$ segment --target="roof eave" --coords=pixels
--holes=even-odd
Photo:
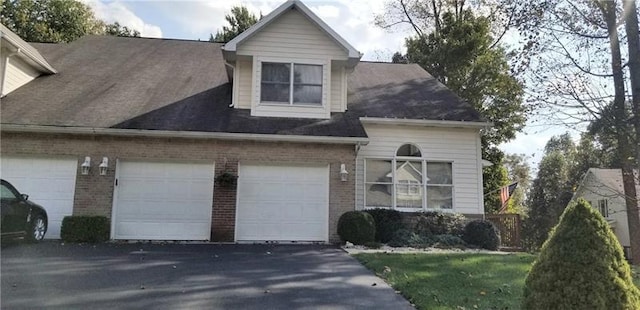
[[[374,117],[360,117],[359,119],[362,124],[375,124],[398,125],[408,125],[430,127],[466,128],[484,129],[493,126],[493,124],[489,122],[471,121],[463,121],[441,120],[413,119],[382,118]]]
[[[312,143],[329,144],[352,144],[365,145],[369,143],[368,137],[347,137],[325,136],[288,135],[270,134],[242,133],[214,132],[186,131],[153,130],[135,129],[106,128],[84,127],[58,126],[40,125],[8,124],[0,124],[0,131],[5,132],[30,133],[57,134],[89,135],[98,136],[142,137],[155,138],[172,138],[205,139],[230,140],[243,141],[280,142]]]

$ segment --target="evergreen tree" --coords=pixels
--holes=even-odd
[[[544,244],[539,255],[526,279],[525,284],[522,308],[527,309],[640,309],[640,290],[633,284],[630,267],[625,259],[620,245],[605,219],[584,200],[580,199],[568,207],[563,214],[558,225],[554,228],[549,238]]]

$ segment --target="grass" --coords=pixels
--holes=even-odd
[[[353,255],[361,262],[379,276],[383,278],[395,289],[400,292],[419,309],[519,309],[520,305],[525,278],[535,258],[534,255],[520,253],[503,255],[487,254],[412,254],[365,253]],[[640,288],[640,268],[635,267],[634,281]]]

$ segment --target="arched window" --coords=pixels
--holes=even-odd
[[[408,143],[403,145],[399,147],[396,153],[396,156],[401,157],[422,157],[421,152],[419,148],[416,145]]]
[[[392,208],[404,211],[414,212],[418,210],[453,210],[453,189],[454,185],[453,178],[453,162],[445,160],[431,160],[424,158],[421,150],[415,143],[405,143],[396,149],[395,154],[391,154],[387,157],[365,158],[365,178],[364,182],[365,190],[365,208]]]

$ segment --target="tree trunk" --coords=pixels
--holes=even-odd
[[[640,37],[635,0],[628,0],[624,2],[626,18],[625,27],[628,38],[629,67],[632,97],[633,123],[635,131],[634,140],[634,144],[636,151],[636,168],[640,163]],[[627,216],[629,229],[631,250],[634,265],[640,265],[640,214],[637,203],[631,208],[627,204]]]
[[[630,133],[627,124],[627,112],[625,106],[625,89],[619,40],[616,24],[617,17],[615,8],[616,2],[605,0],[598,3],[606,23],[610,43],[611,53],[611,62],[613,77],[615,94],[614,101],[614,123],[618,144],[618,151],[620,155],[620,164],[622,171],[625,205],[628,212],[633,209],[637,210],[636,191],[635,180],[633,172],[632,156],[633,152],[628,138]]]

